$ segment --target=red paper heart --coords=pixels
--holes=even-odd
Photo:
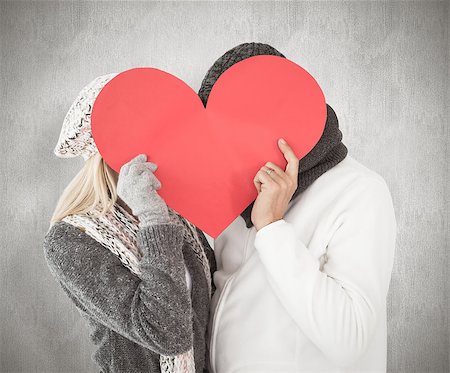
[[[244,60],[234,65],[221,75],[211,91],[206,110],[196,93],[183,81],[168,73],[154,68],[135,68],[120,73],[105,85],[95,102],[92,113],[92,131],[94,140],[102,157],[115,171],[120,172],[121,166],[140,153],[147,153],[147,160],[159,165],[154,175],[161,181],[162,187],[158,192],[170,207],[215,239],[258,195],[252,181],[257,171],[268,161],[272,161],[284,169],[287,163],[277,145],[278,138],[283,137],[293,149],[300,160],[314,147],[322,135],[326,119],[326,106],[324,96],[318,84],[310,74],[293,62],[277,56],[256,56]]]

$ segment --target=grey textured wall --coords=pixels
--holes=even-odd
[[[139,66],[159,67],[179,76],[195,89],[199,87],[203,75],[216,58],[230,48],[244,41],[258,41],[270,43],[312,73],[323,89],[328,102],[337,111],[346,144],[354,157],[383,176],[391,188],[399,226],[397,254],[389,299],[389,372],[445,372],[449,370],[448,289],[448,198],[449,166],[448,162],[449,4],[445,2],[391,2],[165,3],[0,2],[1,79],[0,84],[1,196],[2,200],[0,280],[1,344],[0,368],[2,372],[95,372],[86,326],[75,308],[51,277],[42,254],[41,242],[57,198],[82,164],[82,160],[61,160],[52,155],[64,115],[82,86],[98,75]]]

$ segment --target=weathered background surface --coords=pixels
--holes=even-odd
[[[1,78],[0,109],[1,174],[0,189],[2,198],[0,279],[1,347],[0,368],[1,372],[97,372],[90,358],[92,350],[88,340],[88,330],[76,309],[54,281],[46,266],[40,244],[59,194],[81,166],[82,160],[61,160],[52,155],[65,113],[81,88],[98,75],[140,66],[152,66],[164,69],[182,78],[197,90],[204,73],[217,57],[233,46],[246,41],[258,41],[270,43],[312,73],[323,89],[327,99],[338,115],[346,144],[354,157],[383,176],[391,188],[399,226],[397,253],[389,300],[389,372],[447,372],[449,368],[448,293],[448,190],[449,174],[448,160],[449,6],[447,2],[382,2],[154,3],[1,2],[0,7]]]

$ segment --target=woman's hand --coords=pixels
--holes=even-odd
[[[252,208],[251,219],[257,231],[271,223],[283,218],[289,202],[297,187],[298,181],[298,169],[299,161],[291,148],[283,139],[279,139],[278,145],[288,163],[285,170],[284,170],[277,165],[271,162],[267,162],[265,166],[262,166],[255,176],[253,181],[258,193],[257,197]]]
[[[151,162],[146,162],[147,156],[144,154],[140,154],[121,167],[117,184],[117,194],[130,208],[134,215],[138,217],[140,227],[144,227],[149,225],[166,223],[170,221],[168,207],[165,202],[156,191],[162,186],[160,182],[153,173],[157,169],[157,165]]]

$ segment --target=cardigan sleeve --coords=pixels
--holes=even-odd
[[[51,227],[44,240],[44,254],[51,272],[78,308],[100,323],[138,344],[159,354],[168,355],[175,355],[188,351],[193,345],[191,298],[187,288],[182,247],[184,243],[181,227],[171,224],[154,225],[139,229],[136,243],[141,247],[143,255],[139,265],[142,273],[138,276],[125,267],[116,255],[106,249],[97,241],[76,227],[65,222],[57,222]]]
[[[265,226],[256,233],[255,246],[268,275],[268,280],[286,310],[305,334],[331,361],[340,366],[348,366],[357,360],[364,352],[373,334],[379,315],[385,311],[387,294],[391,275],[395,243],[396,223],[392,201],[387,185],[382,179],[366,178],[360,181],[350,205],[340,215],[340,224],[329,240],[327,247],[328,259],[321,272],[319,260],[312,256],[305,244],[298,237],[295,230],[295,224],[289,223],[282,219]]]

